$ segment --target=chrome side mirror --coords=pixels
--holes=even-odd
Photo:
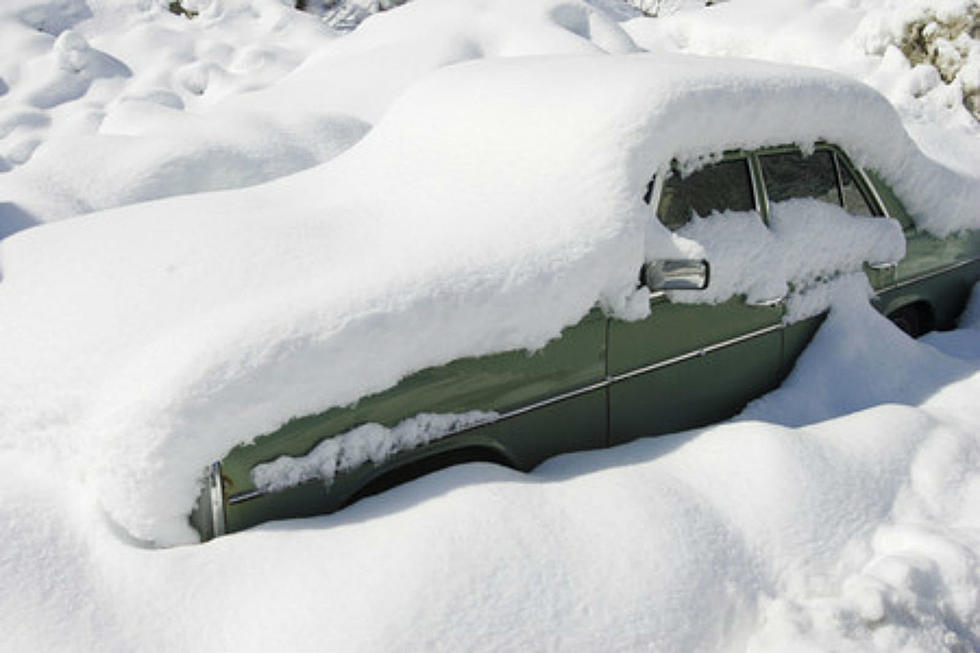
[[[703,290],[708,286],[710,274],[710,266],[707,260],[700,259],[666,259],[649,262],[644,268],[642,278],[645,285],[652,291],[681,290]]]

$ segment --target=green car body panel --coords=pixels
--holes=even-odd
[[[651,294],[649,318],[634,322],[617,321],[596,309],[537,352],[516,351],[458,360],[410,375],[395,386],[350,405],[291,420],[280,429],[234,449],[214,467],[191,519],[204,540],[271,520],[330,513],[365,495],[450,464],[481,459],[527,471],[556,454],[613,445],[643,436],[672,432],[716,422],[736,414],[748,401],[776,387],[785,378],[823,320],[823,315],[786,325],[783,304],[749,305],[740,297],[717,305],[672,303],[661,293]],[[865,269],[877,295],[873,303],[885,316],[913,310],[929,328],[952,328],[980,274],[980,232],[963,232],[941,240],[917,230],[901,202],[879,177],[856,170],[837,147],[822,144],[819,149],[832,149],[851,170],[876,213],[893,217],[904,226],[908,255],[896,265]],[[368,463],[337,473],[328,485],[318,478],[277,492],[257,491],[250,474],[255,466],[285,456],[302,457],[323,441],[369,422],[391,427],[420,413],[450,414],[491,410],[497,417],[413,449],[401,451],[379,463]],[[727,152],[725,159],[744,159],[749,168],[756,208],[766,220],[770,209],[757,153]],[[790,151],[794,148],[767,148],[762,154]]]
[[[661,434],[717,421],[735,413],[749,400],[777,385],[781,353],[781,307],[753,307],[736,298],[719,305],[671,303],[661,296],[651,299],[650,317],[636,322],[609,320],[609,368],[612,382],[608,386],[610,410],[610,440],[614,445],[640,436]]]
[[[292,420],[275,433],[259,437],[253,444],[235,448],[221,463],[224,489],[229,502],[225,509],[226,527],[230,532],[270,519],[321,513],[341,508],[356,494],[391,470],[455,450],[466,451],[470,460],[491,460],[526,470],[561,451],[606,446],[606,400],[599,385],[605,377],[606,318],[598,308],[537,352],[516,351],[476,358],[465,358],[411,375],[389,390],[363,399],[351,406],[332,409],[321,414]],[[337,475],[327,491],[322,480],[237,502],[236,497],[249,496],[255,489],[249,474],[254,466],[283,455],[302,456],[323,440],[372,421],[390,427],[418,413],[462,413],[476,408],[510,417],[476,427],[418,449],[398,453],[380,465],[366,465]],[[534,410],[524,410],[545,403]]]

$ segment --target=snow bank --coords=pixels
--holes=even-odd
[[[165,2],[122,2],[111,0],[67,0],[44,3],[10,0],[0,10],[0,153],[0,238],[31,224],[59,219],[94,210],[171,195],[247,185],[287,174],[326,160],[355,142],[369,127],[365,121],[315,105],[308,96],[277,92],[276,101],[260,103],[260,89],[272,86],[320,46],[333,41],[333,33],[312,17],[295,11],[274,0],[248,0],[202,3],[200,16],[191,21],[167,11]]]
[[[342,40],[321,22],[276,0],[211,0],[194,3],[198,14],[192,21],[169,13],[163,1],[75,0],[45,4],[15,0],[0,8],[0,53],[0,105],[0,239],[22,228],[93,211],[171,195],[252,185],[324,162],[356,142],[411,83],[434,69],[469,59],[546,54],[624,53],[639,50],[607,15],[578,0],[497,0],[484,7],[447,0],[432,0],[374,17]]]
[[[16,234],[0,245],[0,364],[11,372],[0,379],[0,440],[6,446],[68,451],[58,465],[81,466],[112,517],[137,537],[170,544],[194,539],[185,517],[195,497],[198,471],[237,444],[274,429],[293,416],[314,413],[390,387],[406,374],[463,356],[542,346],[600,302],[621,316],[644,304],[634,282],[644,257],[681,252],[641,199],[650,175],[676,157],[691,159],[724,148],[831,139],[893,180],[900,193],[924,189],[917,204],[930,206],[924,224],[951,229],[973,224],[963,205],[979,191],[918,157],[888,104],[872,90],[830,73],[739,61],[638,55],[511,59],[449,66],[411,88],[357,146],[323,166],[246,190],[185,196],[96,214]],[[729,107],[724,120],[717,120],[718,106]]]
[[[690,2],[682,11],[663,11],[658,19],[638,18],[620,23],[639,46],[652,51],[668,51],[707,55],[743,57],[831,69],[870,84],[890,100],[918,145],[931,157],[974,178],[980,177],[980,123],[976,118],[976,101],[980,80],[980,39],[969,34],[970,24],[975,24],[977,7],[973,0],[765,0],[739,0],[694,8]],[[953,38],[948,26],[959,25],[959,36]],[[682,3],[662,2],[663,7]],[[972,103],[974,114],[964,105]]]
[[[686,78],[693,60],[591,64],[567,58],[517,69],[475,66],[468,85],[449,71],[406,99],[374,140],[320,168],[258,188],[153,202],[26,231],[0,247],[0,650],[540,650],[980,650],[978,578],[980,288],[957,330],[910,342],[867,306],[859,278],[844,275],[831,289],[835,309],[788,383],[735,423],[552,460],[529,476],[479,464],[445,470],[328,517],[271,524],[195,547],[150,549],[131,533],[166,543],[192,539],[184,524],[197,470],[236,442],[285,419],[393,382],[405,371],[465,352],[540,345],[601,297],[620,312],[646,303],[628,292],[643,254],[681,251],[638,201],[651,171],[675,155],[697,162],[701,147],[828,137],[905,178],[932,229],[950,229],[970,218],[928,211],[970,205],[969,192],[914,153],[880,99],[833,76],[785,71],[769,82],[765,68],[728,62],[712,77]],[[577,1],[417,2],[340,39],[272,1],[214,0],[194,22],[169,15],[153,2],[4,0],[0,20],[0,234],[118,202],[254,180],[254,162],[274,176],[332,155],[374,123],[413,80],[435,67],[485,55],[628,52],[639,22],[611,24]],[[752,57],[773,43],[773,58],[834,67],[885,89],[916,138],[961,171],[977,171],[974,141],[953,110],[934,111],[943,92],[931,74],[891,55],[845,52],[833,42],[860,21],[923,3],[732,0],[735,12],[709,27],[720,6],[695,12],[677,47],[720,52],[740,41]],[[759,38],[702,38],[725,21],[733,29],[760,26]],[[59,95],[62,103],[42,109],[25,101]],[[669,121],[650,139],[637,138],[658,120]],[[884,253],[856,242],[855,257]],[[791,106],[800,124],[776,114]]]
[[[447,469],[325,517],[273,523],[194,547],[147,550],[118,537],[97,515],[95,500],[69,477],[53,474],[44,458],[0,455],[0,646],[6,650],[176,649],[309,650],[576,650],[734,651],[847,650],[898,652],[975,649],[980,638],[978,506],[980,427],[975,401],[980,385],[976,362],[958,361],[965,373],[957,380],[917,374],[879,397],[889,403],[832,419],[842,407],[823,403],[824,413],[797,428],[748,420],[552,459],[529,475],[481,463]],[[789,383],[801,387],[826,379],[871,387],[893,373],[888,360],[911,358],[945,367],[951,360],[924,342],[907,339],[858,297],[843,296]],[[759,407],[756,418],[785,415],[806,404],[785,393]],[[936,337],[979,337],[976,325]]]

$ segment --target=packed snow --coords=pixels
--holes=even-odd
[[[724,149],[830,140],[893,183],[923,228],[939,235],[980,226],[980,132],[961,103],[975,67],[969,53],[952,83],[907,62],[894,46],[905,19],[923,15],[925,3],[898,14],[889,1],[741,0],[644,19],[608,0],[420,0],[370,18],[348,35],[274,0],[211,0],[189,21],[151,0],[13,0],[0,9],[0,452],[0,649],[279,649],[848,650],[980,650],[980,475],[980,296],[955,331],[911,342],[869,307],[860,264],[892,261],[905,249],[895,222],[858,219],[806,200],[776,205],[765,243],[777,262],[762,275],[750,237],[764,229],[757,213],[706,216],[673,235],[660,227],[641,197],[651,177],[675,160],[691,170]],[[406,374],[462,356],[541,346],[598,304],[626,320],[644,316],[647,294],[634,285],[643,260],[704,253],[717,264],[706,302],[744,293],[761,298],[801,289],[789,302],[796,318],[831,307],[830,316],[788,381],[725,425],[552,460],[528,476],[480,464],[445,470],[329,517],[271,524],[195,547],[153,548],[197,539],[187,522],[201,470],[233,447],[285,422],[390,387]],[[382,456],[400,443],[397,430],[367,428],[358,456]],[[294,465],[286,476],[320,475],[344,457],[333,450]],[[789,60],[812,69],[677,53]],[[441,429],[411,422],[401,445]],[[965,3],[946,0],[936,11],[955,14]],[[812,285],[830,272],[843,274],[831,285]],[[801,256],[815,242],[824,258]],[[737,282],[718,271],[746,269]]]
[[[355,468],[369,462],[380,463],[398,451],[409,450],[440,439],[466,428],[493,421],[499,415],[489,411],[471,411],[463,414],[440,414],[424,413],[408,418],[391,428],[375,423],[364,424],[322,442],[305,455],[300,457],[282,456],[270,462],[258,465],[252,470],[251,475],[257,489],[266,492],[273,492],[316,479],[329,484],[337,472]]]

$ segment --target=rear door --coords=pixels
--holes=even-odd
[[[832,145],[819,145],[811,155],[805,155],[796,147],[771,148],[757,155],[766,205],[794,199],[807,198],[816,199],[843,208],[853,215],[868,217],[885,215],[872,199],[870,190],[844,154]],[[823,321],[825,313],[787,325],[784,332],[784,347],[781,377],[788,373]],[[865,270],[872,287],[877,291],[893,283],[894,266],[888,265],[875,268],[866,265]]]
[[[608,345],[610,443],[624,442],[636,437],[680,430],[717,421],[735,414],[746,402],[776,386],[781,354],[781,305],[749,305],[740,296],[718,305],[674,303],[661,293],[654,293],[650,301],[650,317],[633,323],[610,319]],[[660,221],[671,230],[679,229],[696,214],[705,217],[713,211],[751,211],[759,208],[754,175],[746,156],[738,152],[687,176],[674,172],[664,183],[657,211]]]
[[[894,270],[890,286],[880,293],[880,308],[886,315],[905,304],[924,301],[935,311],[932,322],[922,326],[926,328],[950,328],[962,309],[973,284],[980,274],[980,231],[960,231],[941,239],[917,228],[902,202],[887,184],[876,175],[869,172],[868,177],[877,200],[890,215],[902,224],[907,244],[907,253]]]

